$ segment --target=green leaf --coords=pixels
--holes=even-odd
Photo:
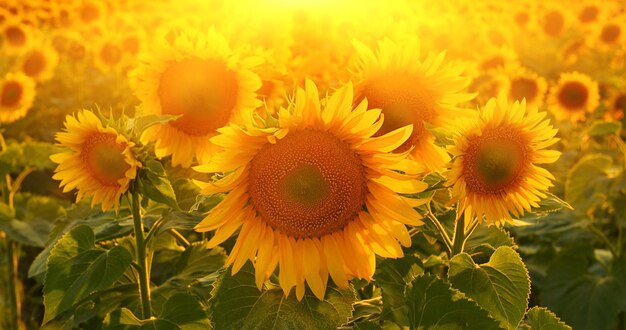
[[[499,321],[501,326],[508,329],[515,329],[524,316],[527,307],[530,290],[530,281],[528,273],[520,256],[511,247],[503,246],[495,250],[488,263],[477,265],[468,254],[464,253],[454,256],[451,260],[448,276],[453,287],[459,290],[475,301],[493,317]]]
[[[107,251],[95,247],[95,237],[93,231],[88,226],[78,226],[67,233],[60,239],[52,250],[48,259],[47,272],[44,283],[44,303],[45,309],[44,324],[70,309],[95,292],[109,288],[119,279],[130,265],[132,258],[129,252],[121,247],[117,246]]]
[[[362,321],[360,322],[356,322],[353,327],[353,330],[382,330],[381,326],[371,321]]]
[[[586,131],[587,135],[592,136],[603,136],[611,134],[618,134],[621,130],[622,126],[621,122],[595,121]]]
[[[490,226],[483,223],[478,225],[465,244],[465,251],[474,256],[480,253],[487,251],[488,253],[487,258],[498,248],[502,246],[514,247],[515,243],[509,234],[505,229],[494,225]]]
[[[590,272],[590,260],[593,260],[592,250],[590,247],[584,250],[577,248],[572,248],[562,252],[554,259],[547,271],[547,275],[540,287],[542,302],[564,321],[575,329],[587,330],[596,330],[613,329],[618,314],[626,308],[625,303],[626,289],[623,284],[623,280],[619,276],[600,274]]]
[[[380,319],[392,321],[402,326],[408,326],[408,309],[406,305],[405,291],[407,287],[416,277],[424,272],[422,263],[419,258],[412,256],[407,256],[397,259],[386,259],[378,264],[374,278],[377,285],[381,287],[382,292],[383,308]]]
[[[596,193],[607,190],[603,188],[608,188],[607,173],[612,164],[612,157],[600,154],[592,154],[584,157],[572,168],[568,174],[565,184],[565,199],[577,208],[584,210],[595,203],[597,199]]]
[[[230,267],[215,284],[209,310],[213,324],[216,329],[261,329],[265,330],[278,329],[301,329],[305,330],[322,329],[335,329],[348,321],[352,311],[352,304],[355,300],[354,292],[350,289],[342,290],[332,287],[327,287],[325,301],[320,301],[307,289],[303,301],[298,301],[293,294],[286,298],[280,289],[275,287],[259,291],[255,284],[254,269],[251,263],[247,263],[236,275],[232,276]]]
[[[573,208],[570,204],[563,200],[553,194],[546,192],[547,197],[538,202],[539,206],[538,208],[533,208],[532,211],[534,213],[551,213],[560,210],[564,208],[568,209],[573,210]]]
[[[152,126],[161,124],[165,124],[169,122],[173,121],[182,116],[183,115],[148,115],[140,117],[133,118],[128,120],[127,125],[127,129],[134,130],[137,135],[139,135],[146,129]]]
[[[472,329],[481,330],[500,329],[497,321],[489,317],[487,311],[483,310],[474,302],[465,298],[463,294],[451,288],[450,285],[432,275],[423,275],[416,278],[412,283],[411,289],[407,291],[407,298],[409,313],[410,329],[464,329]]]
[[[527,323],[529,323],[531,327],[530,330],[571,330],[572,328],[567,325],[563,322],[553,313],[545,307],[540,307],[536,306],[527,311]]]
[[[29,141],[30,142],[18,143],[12,143],[7,146],[7,149],[0,153],[0,174],[14,173],[18,173],[27,167],[32,167],[41,170],[54,168],[57,165],[48,158],[57,151],[58,151],[53,144],[49,143]]]
[[[140,176],[140,190],[143,195],[157,202],[162,203],[176,210],[181,211],[177,203],[175,192],[170,181],[167,177],[161,162],[154,160],[148,160],[146,163],[146,169],[142,170],[142,174]]]
[[[201,330],[210,329],[210,322],[205,311],[202,308],[200,304],[194,297],[187,293],[176,293],[169,298],[164,304],[162,312],[155,318],[147,320],[142,320],[136,316],[128,308],[122,308],[118,315],[109,314],[105,319],[106,329],[128,329],[191,330]]]

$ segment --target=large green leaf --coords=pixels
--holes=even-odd
[[[571,330],[572,328],[567,325],[560,320],[556,315],[544,307],[536,306],[527,311],[527,322],[530,326],[530,330]]]
[[[132,262],[131,254],[124,248],[117,246],[108,251],[96,247],[94,233],[88,226],[78,226],[67,233],[60,239],[52,250],[48,259],[46,276],[44,282],[44,301],[45,311],[43,323],[47,322],[67,311],[95,292],[109,288],[120,278]]]
[[[622,122],[604,121],[595,121],[586,131],[586,133],[591,136],[603,136],[611,134],[618,134],[621,130],[622,126]]]
[[[407,256],[397,259],[386,259],[378,264],[374,278],[377,285],[381,287],[382,293],[383,307],[381,319],[385,320],[389,320],[403,326],[408,326],[408,309],[406,305],[405,291],[408,285],[419,275],[423,273],[423,265],[419,258],[412,256]]]
[[[590,262],[593,258],[591,249],[574,248],[564,251],[558,255],[547,270],[547,275],[540,288],[542,301],[549,309],[553,311],[564,321],[575,329],[587,330],[597,330],[612,329],[618,314],[626,308],[626,289],[619,273],[615,275],[601,274],[591,271]]]
[[[177,201],[175,192],[169,179],[166,174],[162,164],[156,160],[147,160],[145,169],[142,170],[139,176],[140,187],[139,188],[143,195],[157,202],[162,203],[176,210],[180,210]]]
[[[499,321],[501,326],[508,329],[515,329],[522,319],[526,310],[530,289],[530,280],[526,269],[520,256],[511,247],[503,246],[495,250],[488,263],[478,265],[472,260],[471,256],[465,253],[454,256],[451,260],[448,276],[452,286],[464,293],[470,298],[475,301],[493,317]]]
[[[509,234],[504,228],[493,225],[489,226],[483,223],[476,227],[474,231],[468,239],[465,245],[465,251],[478,260],[486,262],[496,249],[502,246],[507,246],[511,247],[515,246],[515,243]]]
[[[113,313],[107,316],[105,322],[108,326],[104,329],[122,329],[133,330],[137,329],[168,330],[204,330],[210,328],[210,322],[205,311],[202,308],[199,302],[192,295],[185,293],[175,293],[165,302],[161,313],[154,318],[147,320],[142,320],[134,315],[129,309],[123,308],[117,314]]]
[[[216,329],[261,329],[265,330],[278,329],[300,329],[304,330],[323,329],[335,329],[348,321],[352,311],[352,304],[355,299],[354,293],[351,289],[341,290],[328,286],[324,302],[319,300],[307,289],[303,301],[298,301],[292,293],[287,298],[279,288],[269,288],[259,291],[255,284],[254,267],[248,262],[234,277],[229,268],[215,284],[210,303],[210,313],[213,324]]]
[[[488,312],[480,307],[474,302],[465,298],[463,294],[451,288],[450,285],[432,275],[423,275],[417,277],[412,283],[411,289],[407,290],[407,303],[409,311],[410,329],[434,329],[459,330],[472,329],[481,330],[500,329],[497,321],[489,317]]]

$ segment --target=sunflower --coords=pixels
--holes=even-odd
[[[469,122],[456,139],[454,145],[450,150],[454,157],[451,170],[445,175],[452,186],[452,202],[458,202],[458,214],[481,221],[484,215],[487,223],[499,225],[512,220],[512,215],[518,217],[538,206],[537,202],[546,197],[545,193],[555,178],[546,170],[536,165],[555,162],[561,154],[557,151],[544,149],[558,141],[555,137],[556,131],[545,118],[546,112],[539,112],[537,107],[526,107],[525,101],[510,103],[502,93],[498,99],[491,99],[480,112],[479,118],[473,122]]]
[[[591,24],[595,22],[600,18],[602,11],[602,7],[601,3],[587,3],[582,5],[578,11],[577,17],[580,23],[584,25]]]
[[[378,137],[372,137],[384,123],[380,109],[368,110],[367,100],[363,100],[353,109],[353,89],[351,84],[341,87],[329,98],[320,103],[317,87],[308,79],[304,88],[297,89],[291,110],[281,108],[276,126],[250,127],[246,130],[232,125],[219,129],[220,134],[212,138],[212,142],[225,149],[213,157],[210,162],[196,167],[197,171],[227,173],[221,179],[210,183],[198,182],[204,194],[229,193],[194,229],[201,232],[217,230],[208,244],[213,247],[224,241],[241,227],[236,243],[227,261],[235,274],[248,259],[255,264],[256,284],[259,290],[278,264],[280,270],[279,283],[287,297],[295,285],[297,298],[302,300],[306,282],[316,296],[323,300],[329,273],[337,287],[346,288],[349,280],[354,277],[371,280],[375,269],[375,255],[397,259],[403,255],[401,246],[409,246],[411,242],[405,225],[422,225],[421,217],[399,193],[409,194],[423,191],[428,185],[415,179],[424,169],[406,158],[406,153],[390,153],[411,136],[411,125],[403,127]]]
[[[507,94],[509,99],[520,101],[526,98],[527,106],[541,106],[548,88],[546,80],[535,73],[521,66],[514,65],[512,66],[507,66],[502,74],[497,78],[502,81],[501,90]]]
[[[615,89],[611,89],[607,94],[607,98],[605,102],[605,108],[604,119],[612,121],[622,121],[626,110],[626,91]]]
[[[381,108],[386,120],[377,134],[382,135],[409,124],[413,125],[412,135],[394,151],[399,152],[411,150],[410,154],[413,159],[434,171],[440,171],[450,159],[444,148],[434,145],[434,137],[428,129],[429,126],[453,130],[456,118],[471,116],[474,112],[455,106],[459,103],[466,102],[474,98],[474,94],[459,92],[469,84],[469,79],[460,75],[464,68],[459,65],[442,65],[445,54],[431,55],[419,62],[420,54],[419,46],[415,43],[397,44],[386,38],[379,45],[376,53],[358,41],[354,43],[357,52],[355,61],[352,67],[352,81],[355,81],[356,101],[359,102],[366,98],[372,108]]]
[[[261,86],[261,82],[257,75],[251,72],[250,68],[259,63],[255,57],[242,58],[235,52],[230,50],[225,39],[212,29],[204,36],[183,34],[177,37],[173,45],[163,42],[141,57],[142,62],[132,75],[136,78],[135,93],[142,102],[142,108],[145,115],[154,114],[183,115],[174,121],[148,128],[142,135],[141,140],[145,143],[156,141],[155,151],[158,158],[172,155],[172,165],[190,166],[194,158],[202,162],[207,160],[216,148],[208,139],[216,134],[216,130],[231,121],[244,125],[251,120],[251,111],[261,104],[255,93]]]
[[[79,20],[82,25],[87,25],[96,23],[103,19],[106,15],[107,8],[106,7],[105,2],[97,1],[93,1],[85,0],[78,6],[77,11],[77,15]]]
[[[570,119],[573,122],[585,120],[586,113],[591,113],[599,106],[599,94],[598,83],[592,80],[589,76],[576,72],[562,73],[557,84],[551,88],[548,98],[548,104],[557,119],[562,120]]]
[[[56,139],[60,147],[70,149],[67,151],[55,154],[49,158],[58,165],[52,178],[61,181],[60,185],[65,193],[75,188],[78,190],[76,201],[80,201],[84,197],[93,196],[91,205],[101,204],[102,210],[105,211],[113,207],[118,210],[120,196],[127,191],[130,183],[137,176],[137,168],[141,166],[132,152],[133,142],[129,141],[114,128],[104,126],[99,118],[91,112],[86,110],[79,112],[76,116],[68,115],[65,122],[65,132],[57,132]]]
[[[561,36],[566,30],[568,26],[569,22],[569,17],[566,11],[562,8],[555,4],[556,5],[547,8],[543,11],[539,19],[539,27],[542,33],[547,37],[551,38],[555,38]]]
[[[4,52],[10,55],[21,54],[27,49],[28,49],[32,38],[31,33],[32,35],[31,29],[27,26],[23,24],[16,22],[12,22],[5,25],[2,30],[2,35]]]
[[[594,48],[606,51],[613,50],[622,46],[626,37],[625,25],[624,24],[625,15],[620,15],[608,20],[595,24],[590,37],[591,38],[590,43],[595,46]]]
[[[53,75],[59,60],[58,54],[55,49],[50,46],[44,45],[33,47],[22,57],[20,68],[23,73],[35,80],[39,82],[43,82],[51,79]]]
[[[32,79],[21,73],[8,73],[0,81],[0,123],[10,123],[22,118],[26,115],[33,103],[36,91],[35,89],[36,85]]]
[[[108,72],[113,71],[119,68],[123,58],[124,53],[117,39],[111,38],[105,38],[95,45],[94,51],[95,53],[94,60],[94,64],[97,68],[103,72]]]

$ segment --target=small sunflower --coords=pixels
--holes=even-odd
[[[114,128],[104,126],[99,118],[91,112],[84,110],[75,116],[67,115],[65,123],[65,131],[57,133],[56,138],[60,147],[70,149],[67,151],[55,154],[50,157],[52,161],[59,164],[52,179],[60,180],[65,193],[73,189],[78,189],[76,199],[78,203],[83,197],[93,197],[91,205],[101,204],[102,210],[106,211],[113,207],[118,210],[120,196],[127,191],[130,183],[137,176],[137,168],[142,166],[132,153],[133,142],[129,141]]]
[[[592,80],[589,76],[576,72],[562,73],[557,84],[551,88],[548,98],[548,104],[557,119],[561,120],[565,120],[569,119],[573,122],[581,121],[585,119],[587,113],[593,112],[599,106],[599,94],[598,83]]]
[[[0,123],[10,123],[22,118],[25,116],[32,105],[36,94],[36,84],[31,78],[21,73],[7,73],[4,78],[0,80]]]
[[[605,108],[604,119],[614,121],[622,121],[624,117],[626,110],[626,91],[622,90],[615,89],[611,89],[608,94],[605,103]]]
[[[550,172],[536,165],[556,162],[561,152],[544,149],[558,141],[554,136],[557,132],[545,118],[546,112],[539,112],[537,107],[526,107],[526,101],[509,103],[503,93],[498,99],[491,99],[480,112],[478,120],[467,124],[455,141],[454,145],[450,150],[455,158],[447,178],[452,185],[452,202],[458,202],[458,215],[464,214],[479,221],[485,216],[487,223],[499,225],[512,220],[512,215],[518,217],[538,206],[537,202],[546,197],[545,193],[552,184],[554,178]]]
[[[276,127],[250,127],[246,130],[234,125],[219,129],[220,134],[212,138],[212,142],[225,149],[213,157],[209,163],[196,167],[197,171],[227,173],[220,180],[208,183],[198,182],[204,194],[229,193],[195,228],[201,232],[217,230],[208,244],[215,247],[241,228],[236,243],[227,260],[236,274],[248,259],[255,264],[256,284],[259,289],[279,265],[279,283],[287,297],[294,285],[297,299],[303,299],[306,282],[317,297],[323,300],[329,274],[337,286],[346,288],[351,277],[371,280],[375,269],[375,255],[397,259],[403,255],[402,247],[412,244],[405,225],[421,225],[421,217],[399,193],[409,194],[423,191],[428,185],[414,178],[425,169],[406,159],[406,153],[390,153],[411,136],[411,125],[403,127],[378,137],[372,137],[384,123],[380,109],[369,110],[367,101],[363,100],[353,109],[353,91],[351,83],[339,89],[329,98],[320,102],[317,87],[308,79],[304,89],[298,88],[291,109],[280,109]]]
[[[413,159],[434,171],[441,171],[450,158],[444,149],[434,144],[434,137],[428,129],[428,125],[453,130],[456,119],[473,115],[473,111],[461,108],[456,105],[474,99],[474,94],[461,92],[471,81],[462,75],[463,67],[459,65],[441,65],[446,54],[430,55],[421,62],[418,43],[409,43],[399,46],[387,38],[380,43],[376,52],[358,42],[354,43],[357,52],[357,56],[352,68],[351,80],[355,82],[356,98],[357,102],[367,99],[371,108],[380,108],[385,117],[383,125],[377,134],[382,135],[412,123],[413,129],[412,136],[394,151],[399,152],[411,150],[410,154]]]
[[[23,73],[35,80],[39,82],[43,82],[51,79],[59,61],[59,56],[55,49],[50,46],[44,45],[40,45],[32,48],[24,54],[21,60],[20,68]]]
[[[225,39],[211,29],[206,36],[192,36],[184,34],[177,37],[173,45],[164,42],[141,57],[142,62],[132,75],[136,78],[135,91],[142,103],[144,115],[153,114],[183,115],[170,123],[150,127],[143,134],[141,138],[144,143],[156,141],[155,151],[158,158],[172,155],[172,165],[190,166],[195,158],[201,162],[205,162],[216,149],[208,139],[215,134],[217,129],[232,121],[241,124],[247,124],[251,119],[251,113],[260,103],[255,92],[262,86],[258,76],[249,70],[258,63],[256,57],[240,58],[236,52],[230,50]]]
[[[595,49],[599,49],[604,51],[615,50],[616,48],[623,47],[624,40],[626,40],[626,32],[624,22],[626,15],[620,15],[602,22],[597,22],[592,30],[590,44],[594,46]]]
[[[600,18],[602,11],[602,7],[601,3],[587,3],[579,7],[580,8],[577,16],[580,23],[584,25],[591,24],[595,22]]]
[[[31,29],[27,26],[23,24],[16,22],[7,23],[3,28],[2,31],[3,48],[6,53],[10,55],[20,54],[29,48],[32,41],[32,33]]]
[[[561,6],[555,4],[554,6],[551,6],[543,10],[539,19],[539,27],[544,36],[549,38],[553,38],[560,37],[565,32],[568,27],[569,21],[569,17],[568,12],[564,10]]]
[[[102,20],[106,15],[107,9],[105,3],[106,2],[85,0],[78,6],[77,11],[77,15],[79,20],[82,25],[94,24]]]
[[[516,65],[514,66],[507,66],[502,74],[497,78],[502,81],[501,90],[505,92],[510,100],[515,101],[521,101],[526,98],[526,102],[529,107],[542,105],[548,88],[546,80],[535,73],[525,68]]]
[[[103,72],[108,72],[113,71],[120,68],[120,64],[123,59],[124,53],[117,39],[113,38],[105,38],[95,45],[94,51],[95,53],[94,59],[94,63],[96,67]]]

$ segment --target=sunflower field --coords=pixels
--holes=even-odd
[[[622,0],[525,0],[377,1],[331,0],[0,0],[0,329],[293,329],[394,330],[399,329],[626,330],[626,109],[626,3]]]

